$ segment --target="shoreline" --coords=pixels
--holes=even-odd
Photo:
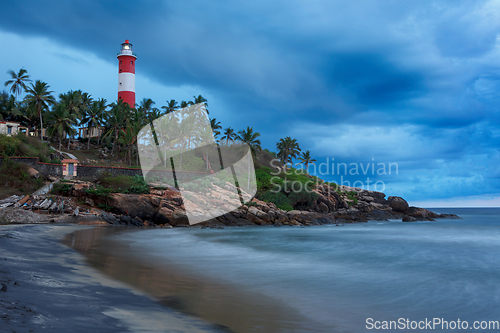
[[[88,265],[82,255],[61,242],[65,236],[77,230],[92,229],[100,227],[65,224],[52,225],[0,225],[0,289],[0,316],[3,330],[8,331],[27,332],[45,330],[62,333],[70,328],[72,332],[165,332],[165,330],[177,330],[181,332],[214,332],[221,331],[212,325],[159,304],[149,297],[118,281],[113,280]]]
[[[115,280],[123,282],[148,295],[164,306],[201,319],[212,324],[223,332],[243,333],[254,327],[266,332],[324,332],[331,331],[331,327],[324,327],[323,323],[311,320],[283,301],[252,289],[243,288],[231,281],[214,279],[206,276],[202,272],[187,270],[173,262],[165,261],[159,262],[153,257],[145,256],[141,253],[134,252],[126,240],[128,231],[115,228],[84,229],[67,235],[65,242],[85,255],[87,261],[91,266]],[[130,235],[142,229],[129,229]],[[162,230],[163,233],[168,233],[168,230]]]

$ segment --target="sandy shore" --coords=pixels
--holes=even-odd
[[[162,332],[216,332],[220,330],[201,320],[164,307],[145,295],[119,282],[110,279],[85,263],[82,256],[74,250],[63,245],[60,240],[67,234],[78,230],[94,227],[71,225],[1,225],[0,233],[0,332]]]

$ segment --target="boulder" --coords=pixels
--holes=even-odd
[[[389,205],[394,211],[404,213],[408,210],[409,206],[407,202],[403,198],[395,196],[390,196],[387,201]]]
[[[126,194],[118,193],[113,193],[108,200],[108,205],[114,208],[117,212],[134,217],[138,216],[142,219],[153,219],[155,213],[155,209],[149,200],[147,196],[143,195]]]
[[[86,191],[88,189],[94,186],[93,185],[93,184],[89,182],[77,182],[72,185],[72,196],[79,197],[85,196],[87,194]]]
[[[406,217],[405,215],[402,219],[402,222],[414,222],[418,220],[414,217],[406,215]]]
[[[435,213],[423,208],[415,207],[411,206],[408,210],[407,215],[414,217],[419,220],[426,220],[433,221],[433,219],[439,217],[438,214]]]
[[[319,212],[326,213],[330,212],[329,211],[329,207],[323,202],[321,202],[318,206],[318,208]]]
[[[91,198],[86,197],[85,200],[85,202],[84,203],[89,206],[94,207],[95,203],[94,202]]]
[[[39,178],[39,172],[33,168],[30,167],[27,172],[28,172],[28,173],[31,178],[35,178],[35,179]]]

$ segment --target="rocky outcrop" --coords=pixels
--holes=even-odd
[[[149,194],[131,194],[115,193],[108,195],[97,195],[92,191],[86,191],[94,187],[93,183],[79,181],[65,182],[72,185],[71,190],[73,201],[59,197],[52,199],[34,196],[27,198],[16,197],[8,200],[4,205],[18,204],[27,210],[65,213],[86,216],[92,215],[100,216],[101,220],[113,225],[177,227],[185,227],[189,226],[185,207],[189,207],[190,212],[203,212],[206,196],[211,197],[212,202],[220,202],[221,207],[234,207],[240,204],[239,200],[234,198],[229,188],[214,185],[202,195],[183,190],[183,194],[173,187],[159,188],[151,188]],[[231,212],[195,225],[203,227],[243,226],[248,225],[273,226],[291,225],[301,226],[337,223],[365,222],[369,220],[384,220],[397,219],[409,222],[427,220],[443,217],[452,218],[457,216],[446,214],[437,214],[422,208],[412,207],[401,197],[391,196],[386,201],[384,193],[343,186],[335,187],[324,184],[315,187],[312,191],[316,193],[316,202],[309,202],[306,210],[293,210],[288,212],[278,208],[272,203],[267,203],[254,198],[250,202]],[[112,212],[104,214],[95,207],[108,207]]]
[[[409,204],[403,198],[395,196],[390,196],[387,201],[389,205],[392,209],[393,211],[398,212],[404,213],[408,210],[409,206]]]
[[[144,220],[152,220],[155,214],[155,209],[147,195],[121,194],[123,193],[113,193],[108,200],[108,205],[114,208],[117,212],[121,214],[126,215],[133,217],[139,217]]]

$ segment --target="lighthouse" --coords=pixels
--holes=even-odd
[[[118,100],[122,99],[124,103],[128,103],[133,109],[135,106],[135,64],[137,57],[132,51],[132,45],[129,40],[125,40],[125,42],[121,44],[121,50],[118,54],[117,57],[119,61],[118,89]]]

